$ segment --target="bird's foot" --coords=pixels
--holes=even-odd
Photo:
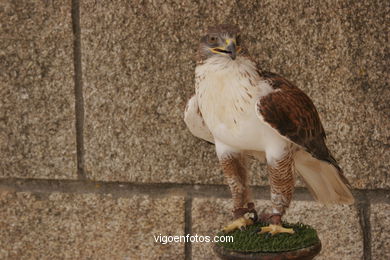
[[[273,235],[280,233],[288,233],[293,234],[294,230],[291,228],[286,228],[282,227],[281,214],[274,213],[268,214],[269,213],[265,213],[261,214],[260,219],[262,222],[269,223],[269,226],[265,227],[262,227],[259,233],[260,234],[265,233],[269,233]]]
[[[260,234],[267,233],[271,233],[269,234],[274,235],[280,233],[287,233],[294,234],[294,230],[291,228],[285,228],[280,225],[272,224],[270,224],[270,225],[266,227],[262,227],[259,233]]]
[[[256,210],[254,208],[254,204],[252,203],[247,203],[247,207],[245,208],[238,208],[233,211],[233,213],[235,220],[233,221],[223,228],[223,231],[227,233],[233,231],[237,229],[241,229],[245,228],[245,227],[253,224],[257,221],[258,217]]]
[[[254,224],[254,222],[249,216],[245,216],[248,214],[252,214],[250,213],[246,213],[245,215],[239,218],[236,219],[230,223],[222,229],[225,233],[228,233],[237,229],[239,229],[241,230],[247,226]]]

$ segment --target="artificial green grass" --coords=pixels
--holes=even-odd
[[[229,233],[219,232],[217,236],[233,236],[233,242],[219,242],[218,245],[230,250],[233,250],[239,252],[266,252],[270,253],[275,252],[281,252],[297,250],[311,246],[319,242],[319,239],[315,230],[310,226],[300,223],[292,224],[284,222],[282,227],[290,228],[294,228],[295,234],[281,233],[274,235],[268,234],[270,233],[258,234],[260,228],[269,225],[266,223],[259,222],[249,226],[242,230],[235,230]]]

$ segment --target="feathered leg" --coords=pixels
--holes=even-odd
[[[268,165],[268,170],[270,182],[271,191],[272,213],[268,215],[268,220],[271,224],[270,226],[262,229],[261,233],[268,232],[273,234],[285,232],[290,233],[294,232],[290,229],[282,229],[280,225],[281,225],[281,217],[284,215],[285,211],[289,206],[293,195],[294,189],[295,180],[294,175],[293,149],[288,149],[282,158],[273,162]]]
[[[245,168],[245,159],[243,155],[239,154],[229,154],[220,160],[220,164],[232,194],[233,204],[233,212],[235,218],[242,216],[244,214],[240,214],[243,208],[248,208],[248,203],[251,204],[251,196],[249,187],[248,180],[247,172]]]
[[[233,215],[235,220],[224,228],[224,231],[228,232],[232,230],[246,226],[254,223],[257,218],[257,214],[254,208],[254,204],[251,199],[249,184],[247,173],[245,166],[245,157],[241,154],[238,153],[234,154],[230,154],[220,159],[220,164],[232,194],[233,204]]]
[[[275,165],[268,165],[268,170],[270,182],[271,192],[271,197],[272,207],[273,213],[283,215],[285,211],[289,206],[293,195],[294,189],[295,179],[294,177],[292,152],[290,149],[283,158],[275,162]]]

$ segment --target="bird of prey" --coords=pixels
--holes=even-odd
[[[236,220],[255,210],[249,188],[247,172],[245,166],[245,159],[250,156],[266,161],[271,193],[272,208],[261,217],[269,222],[273,233],[286,232],[276,227],[281,226],[281,220],[292,199],[296,173],[300,175],[315,199],[323,203],[351,204],[355,202],[350,190],[350,186],[341,169],[325,144],[325,132],[314,104],[306,94],[285,78],[274,73],[262,71],[249,55],[240,38],[238,26],[233,25],[218,25],[209,28],[206,34],[201,38],[197,54],[197,63],[195,71],[195,95],[188,101],[185,111],[184,120],[191,133],[197,137],[215,144],[216,152],[221,167],[232,194],[233,204],[233,216]],[[238,223],[249,223],[244,220]]]

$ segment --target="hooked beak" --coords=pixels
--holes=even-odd
[[[226,45],[222,47],[211,48],[212,52],[221,54],[228,55],[230,56],[232,60],[235,60],[236,58],[236,47],[235,40],[231,39],[227,39],[226,41]]]
[[[226,51],[229,52],[229,56],[234,60],[236,59],[236,43],[235,45],[234,41],[230,40],[229,43],[226,48]]]

